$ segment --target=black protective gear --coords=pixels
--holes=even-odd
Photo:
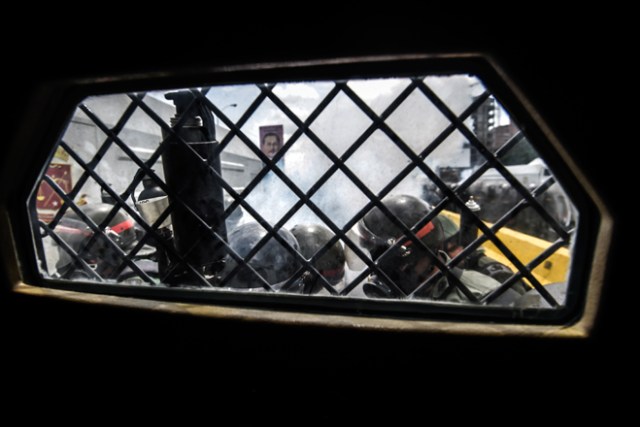
[[[134,226],[134,222],[128,214],[123,209],[119,209],[110,221],[105,229],[105,234],[109,237],[124,250],[129,249],[136,241],[136,235]],[[97,225],[101,224],[114,207],[113,205],[105,203],[89,203],[78,208],[93,221]],[[63,218],[84,222],[77,213],[69,209],[65,214]],[[92,231],[86,223],[84,227],[92,233]]]
[[[415,288],[432,274],[434,265],[433,258],[443,246],[443,229],[437,217],[420,227],[414,234],[431,252],[416,244],[378,207],[374,208],[366,214],[358,224],[356,233],[359,237],[359,244],[368,250],[380,269],[406,294],[412,293]],[[389,212],[410,229],[422,221],[431,210],[428,204],[417,197],[405,195],[395,195],[384,198],[382,202]]]
[[[104,237],[94,237],[94,232],[88,224],[74,211],[68,210],[54,230],[75,252],[82,255],[82,259],[91,265],[95,265],[97,273],[106,278],[111,278],[116,268],[121,265],[124,260],[115,248],[106,241]],[[134,222],[126,212],[119,209],[104,230],[104,235],[126,252],[137,242]],[[79,209],[97,225],[101,224],[115,206],[103,203],[82,205]],[[59,258],[56,268],[63,277],[72,277],[74,273],[76,262],[64,249],[59,248]]]
[[[374,260],[383,252],[404,236],[404,232],[378,207],[374,207],[363,218],[358,225],[361,238],[361,244],[370,251]],[[382,201],[385,207],[399,220],[410,229],[420,222],[431,210],[428,204],[417,197],[405,195],[388,196]],[[443,242],[443,232],[442,227],[438,220],[434,219],[421,227],[415,234],[423,243],[433,251],[440,250]],[[407,246],[412,244],[411,240],[405,238]]]
[[[455,239],[455,234],[441,214],[422,226],[424,219],[430,212],[429,205],[413,196],[391,196],[383,201],[384,206],[409,229],[413,229],[417,224],[422,225],[413,233],[428,249],[416,244],[380,209],[375,208],[365,215],[358,225],[357,233],[360,238],[359,243],[369,250],[379,269],[406,295],[413,294],[414,297],[455,302],[464,302],[469,300],[464,293],[450,283],[448,277],[440,277],[428,286],[416,289],[434,274],[436,270],[435,256],[444,263],[451,261],[443,249],[447,239]],[[454,267],[450,272],[470,292],[479,298],[499,287],[500,283],[487,275],[477,272]],[[382,277],[373,277],[372,283],[364,284],[363,289],[367,296],[387,298],[403,297],[397,289],[393,289]],[[499,299],[493,302],[498,305],[510,305],[518,294],[510,289]]]
[[[281,289],[282,284],[287,281],[299,268],[300,264],[291,250],[299,251],[299,245],[292,233],[285,229],[279,229],[277,233],[288,244],[289,248],[285,248],[281,243],[272,236],[257,252],[254,256],[247,260],[247,264],[253,268],[264,280],[277,289]],[[240,225],[228,235],[230,246],[243,260],[267,234],[266,230],[256,222],[251,222]],[[243,266],[228,280],[228,286],[236,288],[263,288],[262,282],[247,266]],[[229,254],[222,274],[223,278],[236,268],[237,263]],[[287,292],[294,288],[286,288]]]
[[[320,250],[334,237],[334,233],[330,231],[327,227],[317,224],[300,224],[293,227],[291,231],[297,240],[300,247],[300,252],[305,259],[309,260]],[[326,250],[318,259],[313,262],[313,265],[324,278],[332,285],[337,285],[344,278],[345,270],[345,254],[341,241],[337,241]],[[310,292],[315,293],[321,290],[323,286],[315,273],[311,273],[307,279],[312,284]]]
[[[366,296],[370,298],[385,298],[392,299],[400,297],[397,292],[393,290],[388,286],[384,283],[377,280],[371,280],[373,281],[366,282],[363,286],[363,290]]]
[[[477,271],[493,278],[502,284],[511,277],[514,273],[509,267],[486,255],[482,249],[480,249],[475,251],[460,263],[460,267]],[[517,280],[510,288],[519,294],[523,294],[530,289],[522,280]]]
[[[491,277],[502,284],[514,274],[512,270],[504,264],[486,255],[483,249],[476,249],[458,264],[458,267],[465,269],[474,270]],[[460,230],[457,224],[446,216],[441,214],[437,217],[443,226],[445,243],[445,249],[450,244],[455,247],[460,245]],[[529,289],[521,280],[514,283],[510,288],[520,294],[525,292]]]

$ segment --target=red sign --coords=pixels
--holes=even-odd
[[[57,211],[63,203],[63,200],[49,184],[43,180],[40,185],[36,198],[36,206],[38,210],[42,209],[47,210],[53,210]],[[51,163],[47,171],[46,175],[53,179],[56,183],[65,193],[69,193],[72,189],[71,170],[71,165],[67,164],[59,164]]]

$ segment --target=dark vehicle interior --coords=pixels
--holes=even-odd
[[[601,395],[615,389],[615,382],[637,370],[630,311],[625,309],[634,280],[630,276],[630,254],[624,247],[629,235],[629,200],[614,196],[633,162],[610,131],[613,125],[604,118],[610,90],[597,89],[604,80],[611,86],[619,65],[615,59],[594,61],[590,37],[571,39],[548,27],[544,35],[532,40],[520,36],[463,31],[444,39],[441,28],[417,29],[384,33],[356,27],[335,33],[310,35],[305,48],[294,47],[284,30],[265,36],[248,45],[235,38],[207,52],[199,43],[155,43],[147,47],[120,44],[108,47],[96,41],[95,49],[60,49],[69,40],[61,34],[26,46],[11,46],[6,57],[3,112],[4,138],[1,171],[0,209],[11,210],[15,199],[13,180],[24,166],[14,163],[10,154],[31,148],[18,138],[21,127],[39,126],[30,121],[28,98],[56,79],[153,73],[168,70],[187,73],[196,67],[396,54],[482,52],[496,60],[549,125],[606,204],[615,220],[599,311],[590,337],[583,339],[380,331],[211,318],[99,304],[88,304],[15,293],[4,261],[1,265],[0,309],[3,389],[28,408],[63,402],[118,408],[148,397],[158,402],[202,402],[213,407],[212,420],[223,411],[213,394],[242,405],[271,404],[282,409],[307,407],[332,408],[328,413],[318,409],[319,419],[339,419],[334,410],[338,405],[375,418],[377,412],[413,409],[427,413],[427,406],[474,409],[459,416],[479,416],[477,410],[504,414],[505,408],[522,407],[544,419],[547,405],[570,409],[570,401],[581,401],[581,408],[597,407]],[[52,51],[57,51],[57,61],[42,61]],[[249,409],[237,419],[254,416]],[[63,387],[73,390],[71,394],[60,393]],[[1,242],[5,261],[7,243]],[[153,411],[164,410],[161,403]]]

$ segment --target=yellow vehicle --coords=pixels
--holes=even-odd
[[[535,259],[541,253],[552,245],[551,242],[517,231],[504,227],[495,234],[520,261],[526,265]],[[543,285],[566,281],[570,263],[570,253],[569,249],[565,247],[561,247],[534,269],[532,271],[533,276]],[[518,270],[491,241],[487,241],[482,246],[485,250],[488,256],[504,264],[516,271]],[[442,214],[448,217],[458,225],[460,224],[460,215],[449,211],[443,211]],[[493,225],[490,223],[486,223],[489,228]]]

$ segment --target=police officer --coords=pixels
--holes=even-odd
[[[244,261],[238,269],[238,264],[233,257],[227,256],[224,270],[221,275],[229,287],[243,289],[264,289],[263,280],[267,282],[274,291],[301,293],[310,293],[304,280],[298,280],[288,283],[289,279],[299,270],[300,264],[293,253],[301,251],[296,239],[290,231],[281,228],[277,231],[280,241],[271,235],[266,242],[251,258],[246,257],[268,234],[266,229],[256,222],[247,222],[235,228],[228,236],[229,245]]]
[[[320,292],[326,285],[317,273],[321,275],[326,281],[330,285],[337,289],[343,286],[345,273],[345,254],[341,241],[336,241],[320,256],[313,262],[313,266],[318,273],[308,271],[305,274],[305,280],[307,281],[310,293],[314,294]],[[295,237],[300,247],[300,252],[303,257],[308,260],[315,256],[317,252],[323,249],[330,240],[334,238],[334,233],[325,226],[320,224],[298,224],[291,229],[291,232]]]
[[[54,230],[67,244],[75,253],[81,253],[84,260],[89,264],[95,266],[95,272],[104,278],[113,278],[119,267],[124,262],[123,258],[113,246],[107,243],[105,237],[109,239],[125,252],[131,249],[137,241],[134,220],[123,210],[118,210],[105,229],[102,237],[94,237],[94,232],[81,218],[77,213],[69,209]],[[63,278],[86,278],[86,276],[67,252],[59,247],[59,258],[55,268]],[[101,224],[114,207],[112,205],[101,203],[83,204],[79,209],[96,224]]]
[[[421,227],[413,234],[431,251],[428,251],[408,238],[400,227],[395,224],[381,209],[375,207],[364,216],[357,226],[356,233],[359,237],[360,245],[367,249],[380,270],[392,281],[395,287],[391,286],[383,279],[372,275],[371,280],[362,287],[366,295],[370,297],[402,298],[415,292],[415,297],[454,302],[469,302],[469,298],[444,275],[433,283],[424,283],[439,271],[434,257],[446,264],[451,258],[443,251],[444,237],[443,226],[438,216]],[[429,205],[420,199],[407,195],[395,195],[385,198],[382,202],[392,215],[410,229],[422,221],[430,211]],[[500,286],[499,282],[492,278],[476,271],[462,269],[455,267],[450,271],[470,293],[479,298]],[[511,304],[518,295],[509,290],[493,302],[496,304],[505,305]]]
[[[463,269],[473,270],[489,276],[502,283],[511,277],[514,273],[509,267],[490,257],[485,253],[484,249],[480,248],[475,250],[456,265]],[[442,214],[437,217],[443,227],[444,239],[443,246],[449,257],[453,258],[459,254],[464,249],[460,242],[460,228],[448,217]],[[521,295],[529,289],[522,281],[517,281],[510,287]]]

